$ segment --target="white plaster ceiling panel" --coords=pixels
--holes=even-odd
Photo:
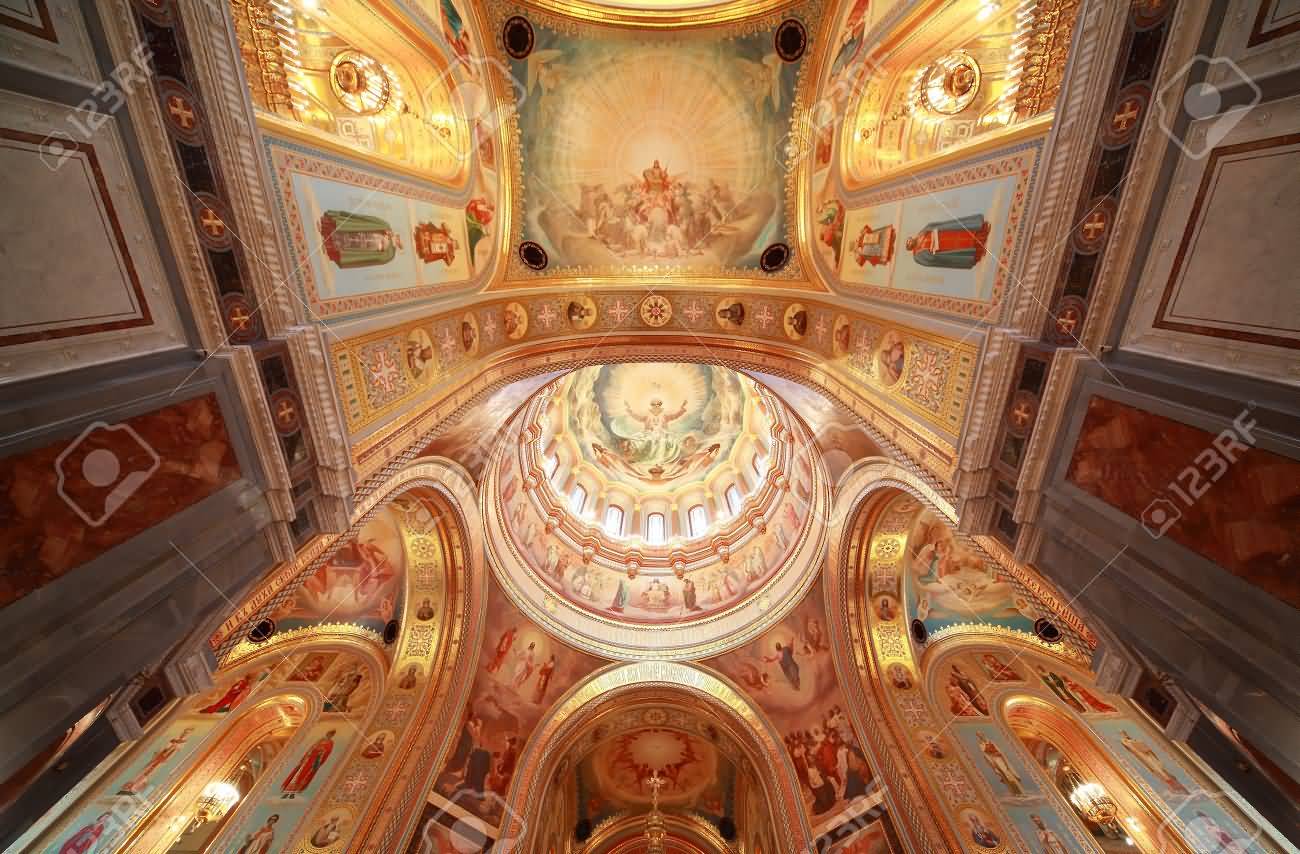
[[[1300,384],[1300,290],[1295,287],[1295,271],[1300,265],[1300,245],[1295,240],[1295,223],[1300,216],[1300,100],[1300,95],[1237,112],[1231,109],[1192,123],[1180,145],[1179,158],[1122,340],[1125,348],[1214,368]],[[1243,209],[1242,198],[1255,200]]]
[[[0,61],[56,76],[84,82],[99,83],[99,74],[82,15],[75,0],[0,0]]]
[[[0,93],[0,198],[7,200],[0,213],[0,244],[4,259],[4,298],[0,302],[0,383],[184,345],[184,338],[153,236],[118,134],[115,119],[11,93]]]

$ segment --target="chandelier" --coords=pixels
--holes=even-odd
[[[1066,765],[1064,769],[1071,786],[1068,795],[1069,802],[1089,821],[1102,826],[1108,826],[1116,820],[1119,812],[1118,806],[1114,800],[1100,784],[1093,782],[1085,782],[1076,771]]]
[[[192,821],[191,832],[209,822],[219,820],[240,800],[241,794],[238,788],[226,781],[213,781],[206,785],[197,799],[196,810]]]

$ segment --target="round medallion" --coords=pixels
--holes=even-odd
[[[502,30],[502,39],[504,48],[507,54],[515,59],[525,59],[532,52],[535,41],[535,35],[531,23],[525,18],[521,16],[512,16],[505,21]]]
[[[1028,434],[1037,416],[1039,405],[1038,396],[1026,390],[1018,390],[1013,396],[1005,417],[1008,431],[1014,436],[1022,437]]]
[[[518,252],[519,257],[523,264],[531,269],[539,271],[547,267],[549,260],[546,250],[537,243],[532,241],[525,241],[520,244]]]
[[[565,311],[566,318],[574,329],[585,330],[594,325],[597,317],[597,309],[594,301],[586,295],[580,295],[570,300],[567,304]]]
[[[1076,250],[1082,254],[1095,254],[1103,247],[1109,234],[1117,208],[1115,201],[1108,196],[1093,201],[1088,207],[1082,219],[1074,231],[1073,240]]]
[[[832,329],[832,354],[838,358],[846,356],[850,352],[852,333],[852,322],[846,315],[840,314],[835,317]]]
[[[774,36],[774,45],[777,53],[781,60],[788,63],[796,62],[804,55],[807,45],[807,33],[803,23],[793,17],[783,21],[778,27]]]
[[[790,258],[790,247],[784,243],[775,243],[768,246],[760,256],[760,268],[767,273],[774,273],[785,267]]]
[[[301,416],[297,395],[291,389],[280,389],[270,395],[269,402],[273,422],[278,433],[283,436],[289,436],[298,432],[301,426],[300,422]]]
[[[718,326],[726,330],[736,330],[743,326],[746,314],[745,305],[736,298],[724,298],[718,302],[714,314]]]
[[[510,302],[502,310],[502,321],[505,334],[508,339],[513,341],[521,339],[528,331],[528,313],[520,302]]]
[[[228,223],[230,218],[221,202],[215,195],[205,192],[190,194],[190,202],[195,221],[196,231],[202,242],[210,248],[220,250],[229,249],[234,239]]]
[[[803,339],[807,333],[809,320],[807,311],[804,305],[800,303],[792,303],[785,311],[783,317],[783,329],[788,338],[795,341]]]
[[[468,312],[461,318],[460,329],[460,343],[465,354],[471,358],[478,353],[480,336],[477,318],[473,312]]]
[[[160,104],[164,119],[170,132],[181,141],[191,145],[202,145],[202,114],[193,95],[182,83],[170,78],[160,78],[158,86]]]
[[[653,328],[660,328],[668,324],[672,320],[673,310],[670,301],[664,296],[657,294],[650,294],[643,299],[639,306],[639,314],[642,321],[646,326]]]
[[[1083,326],[1086,315],[1086,303],[1081,297],[1069,295],[1062,298],[1053,312],[1050,321],[1049,337],[1054,343],[1062,345],[1076,344],[1083,331]]]
[[[230,293],[222,296],[222,311],[227,333],[233,343],[245,343],[259,337],[260,327],[255,310],[244,296],[238,293]]]
[[[1103,121],[1101,134],[1103,145],[1110,148],[1118,148],[1129,144],[1136,136],[1150,100],[1151,90],[1146,83],[1136,83],[1122,89],[1117,95],[1110,112]]]

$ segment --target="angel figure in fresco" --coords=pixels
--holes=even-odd
[[[539,669],[537,675],[537,682],[534,689],[533,698],[533,703],[538,706],[543,702],[545,695],[555,671],[557,662],[556,656],[553,652],[548,659]]]
[[[88,854],[96,847],[108,824],[112,818],[112,812],[101,813],[93,822],[84,826],[66,840],[59,850],[58,854]]]
[[[977,735],[980,750],[985,760],[997,776],[1006,787],[1009,793],[1014,796],[1020,796],[1024,794],[1022,782],[1019,776],[996,744],[990,740],[980,731]]]
[[[536,642],[530,642],[526,649],[516,653],[516,662],[513,674],[512,683],[516,690],[522,688],[532,676],[536,665]]]
[[[495,653],[492,659],[486,666],[486,671],[490,673],[497,673],[503,665],[510,652],[517,634],[517,628],[512,627],[503,632],[496,646]]]
[[[915,262],[922,266],[934,268],[971,269],[985,256],[991,226],[980,213],[950,220],[928,223],[914,236],[907,238],[905,248],[912,253]]]
[[[1163,782],[1172,793],[1185,795],[1189,792],[1173,773],[1168,769],[1155,751],[1143,741],[1134,738],[1125,730],[1121,730],[1121,743],[1152,775]]]
[[[981,667],[990,680],[997,682],[1013,682],[1022,680],[1020,674],[1010,665],[1002,663],[995,653],[984,653],[980,659]]]
[[[1098,697],[1086,688],[1067,675],[1063,678],[1069,690],[1086,704],[1091,711],[1101,713],[1112,713],[1116,711],[1114,707]]]
[[[1061,839],[1059,835],[1045,825],[1041,817],[1037,814],[1031,814],[1030,818],[1035,827],[1035,836],[1038,842],[1039,849],[1045,854],[1069,854],[1069,850]]]
[[[282,798],[292,799],[306,791],[333,751],[336,731],[331,729],[304,754],[282,783]]]
[[[783,62],[776,53],[768,53],[758,62],[738,58],[734,59],[745,79],[742,91],[753,93],[753,105],[756,112],[762,114],[767,103],[770,102],[773,112],[780,111],[782,103],[782,92],[781,87]]]
[[[796,692],[800,689],[800,665],[795,661],[793,644],[784,644],[778,641],[775,645],[776,654],[772,656],[763,656],[764,663],[778,663],[787,681]]]
[[[237,854],[269,854],[275,841],[274,827],[279,820],[279,814],[271,814],[267,819],[265,824],[255,832],[247,835],[244,844],[237,850]]]
[[[182,745],[186,744],[189,737],[194,731],[192,727],[186,727],[159,750],[155,754],[136,776],[121,787],[119,794],[127,795],[139,795],[148,787],[150,778],[159,768],[178,752]]]
[[[388,222],[380,217],[339,210],[328,210],[321,217],[318,226],[326,256],[341,269],[348,269],[388,264],[403,247],[399,236]]]

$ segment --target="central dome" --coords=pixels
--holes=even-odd
[[[484,481],[489,526],[488,549],[499,578],[520,607],[565,639],[599,654],[615,658],[686,657],[741,643],[781,614],[806,587],[822,547],[827,488],[822,463],[807,429],[769,389],[728,368],[690,363],[628,363],[585,367],[540,390],[518,415]]]

